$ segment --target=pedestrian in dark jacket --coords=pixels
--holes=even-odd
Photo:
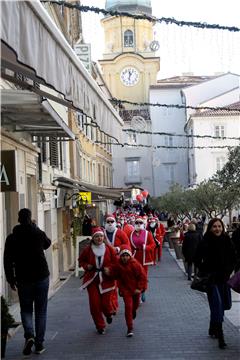
[[[196,227],[194,224],[190,223],[188,227],[188,230],[184,235],[182,247],[183,256],[184,256],[186,264],[186,269],[188,277],[188,280],[191,280],[192,270],[193,261],[195,256],[197,247],[201,239],[201,238],[200,234],[196,231]],[[196,271],[195,265],[194,268],[194,275]]]
[[[234,268],[236,259],[235,254],[234,247],[230,238],[227,233],[225,233],[223,221],[217,218],[215,218],[210,220],[202,241],[199,244],[196,253],[195,260],[195,264],[202,274],[208,274],[211,278],[211,284],[208,289],[207,294],[210,310],[210,320],[209,335],[218,338],[219,347],[223,350],[226,346],[224,339],[222,325],[224,318],[224,311],[231,309],[231,293],[227,282]]]
[[[50,247],[51,242],[44,232],[39,229],[31,220],[31,210],[24,208],[19,211],[18,216],[19,225],[15,226],[12,233],[7,237],[4,252],[4,267],[7,280],[13,290],[18,292],[19,300],[20,304],[21,318],[24,330],[25,343],[23,351],[23,355],[31,355],[32,347],[35,344],[36,353],[40,354],[45,350],[43,345],[46,326],[47,308],[49,281],[49,271],[44,252],[44,250]],[[35,333],[33,323],[33,305],[35,313]]]

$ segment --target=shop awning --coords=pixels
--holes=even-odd
[[[68,126],[50,104],[47,100],[42,100],[41,97],[34,93],[24,90],[2,89],[1,92],[1,101],[2,125],[11,126],[11,131],[16,132],[29,132],[31,135],[45,138],[48,137],[57,137],[63,140],[69,139],[74,140],[75,136]]]
[[[121,142],[122,130],[123,122],[121,118],[77,57],[75,53],[46,11],[40,1],[5,1],[0,2],[1,8],[1,54],[2,76],[7,78],[9,72],[5,69],[20,73],[37,83],[42,84],[51,88],[62,94],[67,101],[69,107],[73,106],[81,111],[81,110],[94,120],[103,132],[112,135]]]
[[[94,201],[98,200],[100,201],[103,200],[110,199],[114,200],[118,200],[121,196],[122,195],[119,189],[112,188],[108,188],[96,185],[89,184],[81,181],[76,181],[76,180],[63,177],[58,177],[53,180],[53,184],[54,184],[59,187],[63,187],[67,188],[68,187],[73,187],[77,193],[77,191],[86,192],[90,192],[94,195],[92,197]]]

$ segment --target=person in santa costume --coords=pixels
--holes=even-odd
[[[129,239],[123,230],[122,230],[118,228],[117,227],[116,221],[113,215],[107,215],[106,220],[105,228],[106,242],[114,248],[116,252],[116,254],[119,254],[120,250],[121,245],[126,245],[130,246]],[[118,309],[118,302],[117,285],[116,288],[112,295],[112,299],[114,311],[114,313],[116,313]]]
[[[147,226],[147,230],[151,232],[153,236],[155,242],[154,257],[154,264],[156,264],[156,263],[159,258],[159,249],[161,245],[161,241],[160,236],[158,223],[156,218],[152,217],[149,221]]]
[[[104,239],[104,230],[97,226],[93,231],[91,243],[84,249],[79,258],[79,266],[85,270],[83,281],[83,284],[80,289],[85,289],[86,287],[88,291],[90,311],[96,327],[99,334],[104,334],[106,325],[105,320],[103,315],[105,315],[108,324],[112,323],[112,316],[114,312],[112,305],[112,294],[115,289],[115,282],[104,274],[104,268],[116,263],[117,259],[115,251],[111,245],[105,244]]]
[[[131,233],[130,238],[131,247],[133,255],[133,257],[137,259],[144,268],[147,277],[148,275],[148,266],[154,264],[154,255],[155,243],[151,232],[147,231],[145,228],[143,220],[141,217],[137,217],[135,221],[135,228],[133,232]],[[144,303],[145,300],[145,292],[143,292],[141,298],[141,299]]]
[[[107,243],[111,245],[115,248],[117,254],[118,252],[119,254],[120,248],[121,246],[125,244],[126,245],[130,245],[128,236],[126,235],[124,231],[118,228],[117,227],[116,221],[113,215],[107,215],[106,219],[105,228],[106,237]]]
[[[114,278],[118,280],[118,284],[120,293],[123,298],[125,306],[125,318],[127,326],[127,337],[133,337],[133,321],[136,317],[136,312],[139,306],[140,302],[140,296],[142,292],[144,292],[147,287],[147,277],[143,267],[139,262],[139,261],[133,258],[130,247],[123,245],[121,247],[120,256],[118,262],[114,265],[109,268],[105,269],[105,273]]]
[[[134,215],[130,214],[127,219],[127,221],[123,228],[123,230],[126,234],[128,237],[129,238],[130,238],[130,234],[131,234],[133,230],[134,232],[134,225],[133,227],[132,222],[133,224],[135,223],[135,219]]]

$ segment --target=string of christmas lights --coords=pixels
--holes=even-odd
[[[128,101],[129,100],[123,100],[115,98],[110,98],[109,101],[121,107],[122,104],[128,104],[141,107],[151,106],[154,107],[160,107],[171,108],[184,109],[201,110],[207,110],[220,111],[218,110],[224,111],[235,112],[240,113],[240,108],[226,107],[215,107],[207,106],[197,107],[188,105],[170,104],[153,103],[147,102],[140,102],[140,103]]]
[[[93,12],[98,14],[101,13],[104,15],[119,16],[131,17],[137,20],[147,20],[151,22],[155,22],[169,24],[174,24],[178,26],[186,26],[193,27],[201,29],[210,29],[225,30],[233,32],[239,32],[240,28],[233,26],[225,26],[218,24],[209,24],[205,22],[200,22],[180,21],[173,18],[168,18],[164,17],[158,18],[150,15],[144,14],[133,14],[126,12],[113,11],[91,6],[85,6],[77,4],[74,4],[63,1],[45,0],[41,0],[42,3],[50,3],[59,5],[67,7],[71,9],[76,9],[82,12]]]
[[[106,145],[116,145],[124,147],[126,146],[131,147],[141,147],[157,149],[159,148],[168,149],[207,149],[205,148],[213,149],[234,148],[237,146],[223,146],[219,145],[215,146],[175,146],[157,145],[152,145],[136,144],[120,143],[104,142],[96,140],[95,143]]]
[[[145,131],[141,131],[130,129],[123,129],[124,132],[130,133],[134,133],[154,135],[161,135],[177,137],[197,138],[208,138],[222,140],[240,140],[240,137],[232,137],[220,136],[204,135],[200,135],[182,134],[177,134],[165,132],[159,132]]]
[[[169,132],[157,132],[136,130],[129,128],[125,129],[122,129],[123,132],[130,133],[135,133],[139,134],[167,136],[177,137],[196,138],[207,138],[221,140],[240,140],[240,137],[233,137],[221,136],[203,135],[183,134],[176,134]],[[95,125],[96,124],[83,123],[83,125],[87,127],[87,126],[96,127],[94,128],[100,127]]]

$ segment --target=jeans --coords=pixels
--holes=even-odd
[[[188,280],[191,280],[192,271],[193,263],[191,262],[186,262],[186,271],[188,276]],[[196,273],[196,268],[194,264],[194,276]]]
[[[34,338],[33,315],[33,306],[34,304],[35,322],[35,343],[41,343],[44,341],[44,337],[46,328],[47,310],[48,297],[49,281],[49,277],[42,280],[30,283],[18,283],[18,293],[20,304],[21,318],[24,330],[24,335],[25,339],[32,337]]]
[[[224,310],[228,310],[230,309],[232,304],[230,288],[225,284],[219,284],[217,285],[213,285],[213,286],[207,293],[210,311],[210,320],[215,323],[222,323],[224,319]]]

